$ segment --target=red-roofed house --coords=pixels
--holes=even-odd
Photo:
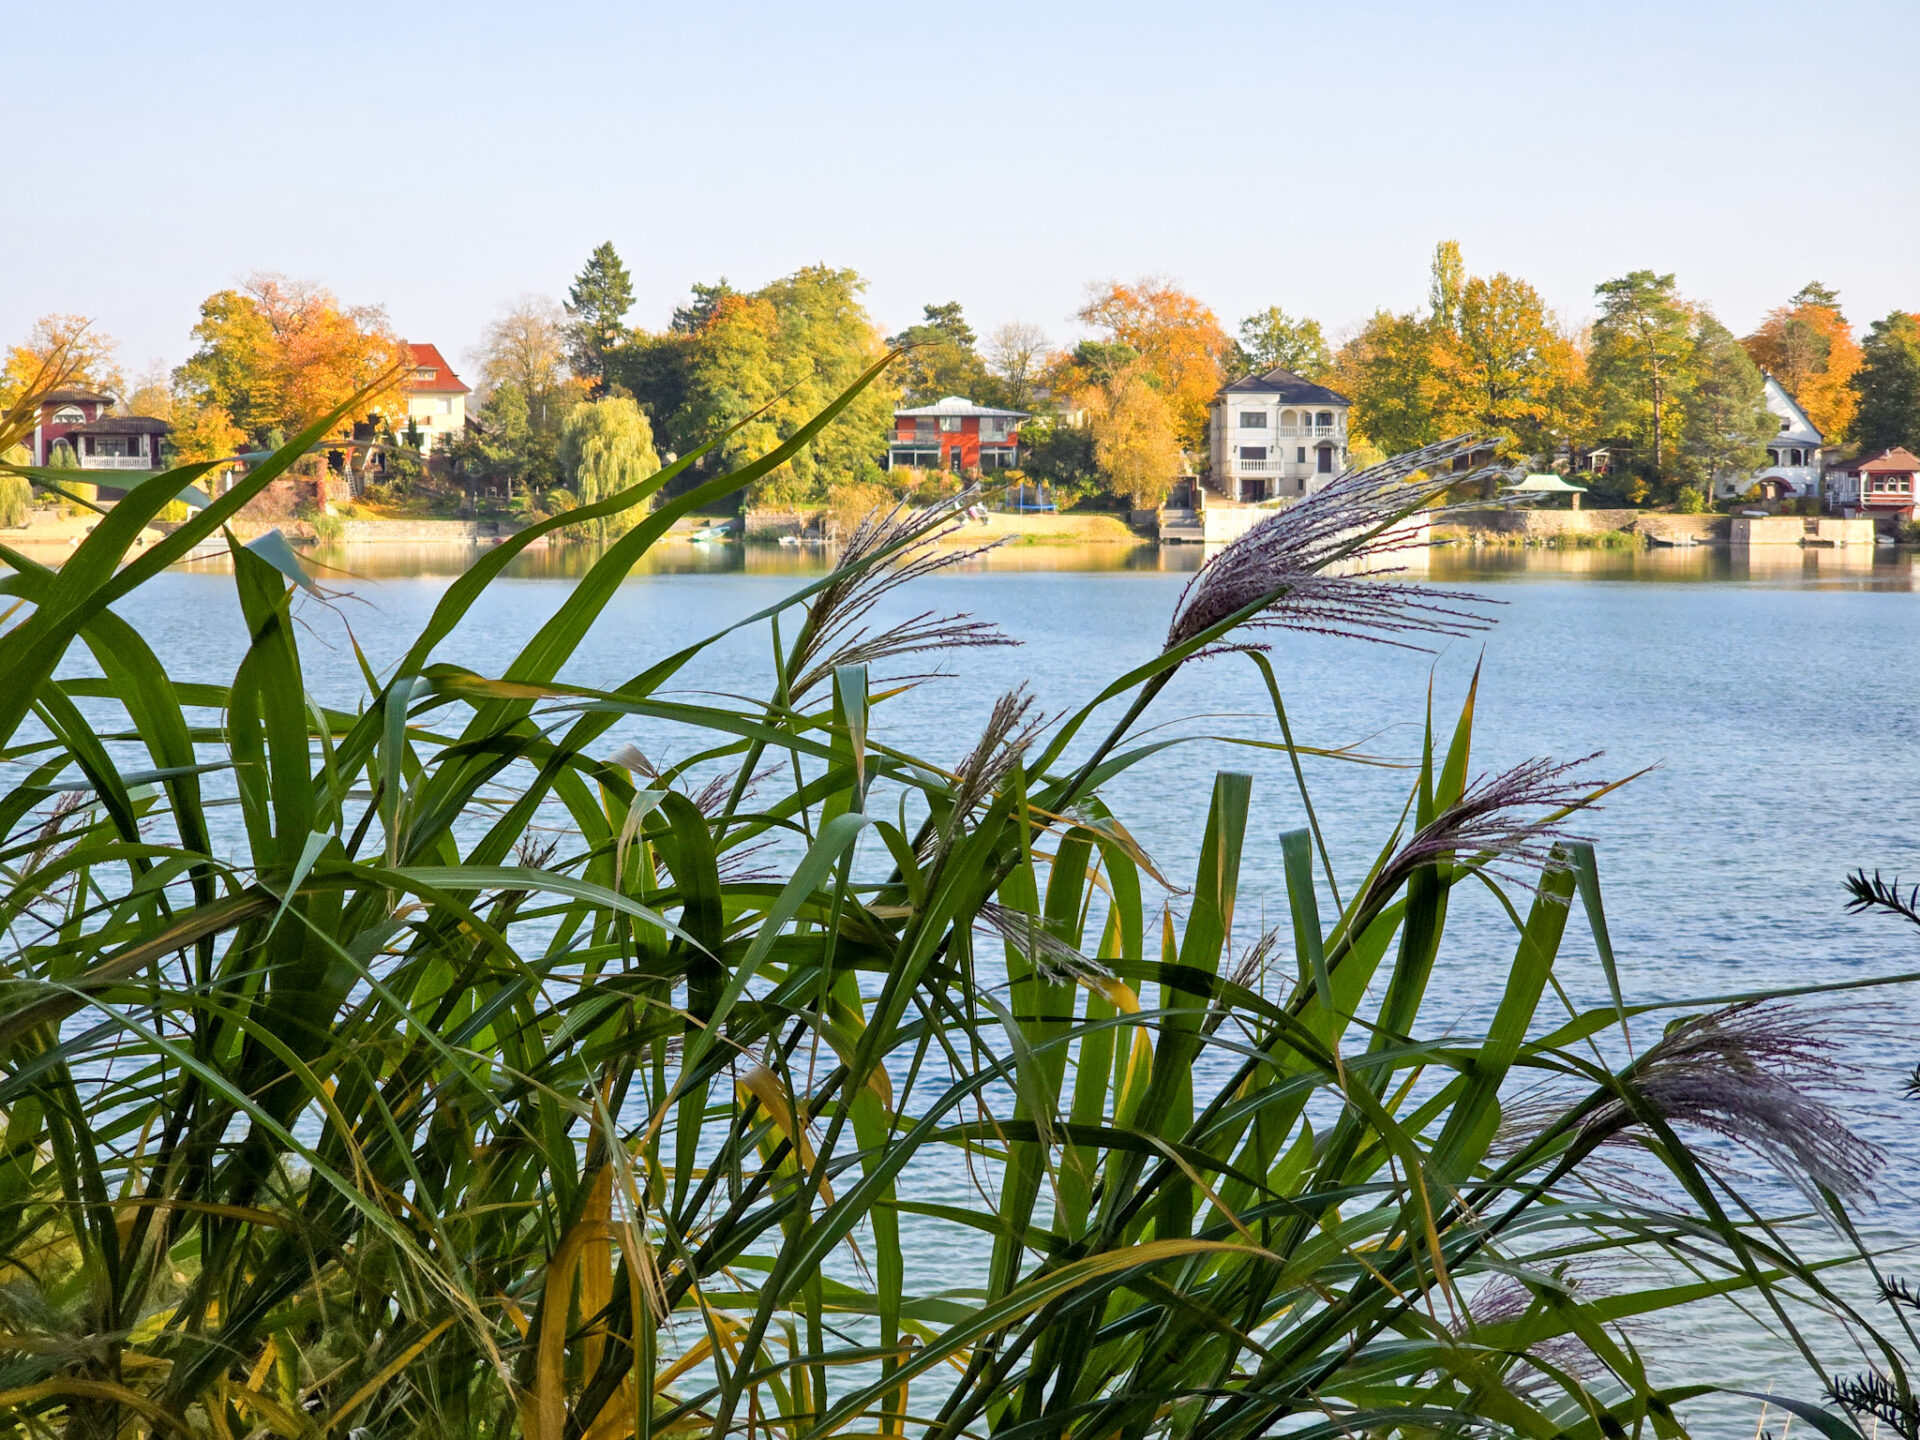
[[[1903,448],[1898,447],[1837,465],[1826,471],[1826,489],[1830,502],[1848,516],[1912,518],[1916,499],[1916,476],[1920,474],[1920,458]]]
[[[408,344],[413,370],[404,385],[408,426],[418,433],[421,452],[429,455],[446,445],[463,430],[465,423],[465,398],[471,389],[460,380],[434,344]]]

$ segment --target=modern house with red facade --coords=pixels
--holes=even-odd
[[[113,415],[114,396],[88,389],[74,387],[52,390],[41,398],[39,419],[28,441],[33,465],[48,465],[56,442],[65,439],[84,470],[154,472],[164,468],[163,444],[171,426],[154,417]],[[110,477],[100,477],[98,482],[116,488],[126,488]]]
[[[979,406],[961,396],[947,396],[932,405],[895,410],[895,431],[889,445],[888,468],[940,469],[957,473],[980,473],[1017,468],[1020,423],[1031,416],[1027,412]]]
[[[1897,447],[1828,468],[1824,484],[1830,504],[1849,517],[1909,519],[1914,515],[1916,496],[1916,476],[1920,474],[1920,458],[1903,448]]]

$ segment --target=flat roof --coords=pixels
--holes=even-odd
[[[960,396],[947,396],[930,405],[899,409],[894,412],[896,418],[911,417],[946,417],[959,416],[1013,418],[1030,418],[1030,412],[975,405],[971,400]]]

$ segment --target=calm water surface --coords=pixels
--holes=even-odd
[[[1842,877],[1856,865],[1920,877],[1920,603],[1906,553],[1779,551],[1436,551],[1431,577],[1497,601],[1493,630],[1434,655],[1319,637],[1280,636],[1273,653],[1299,740],[1405,757],[1415,749],[1429,686],[1448,725],[1475,665],[1483,667],[1475,769],[1604,751],[1592,768],[1607,777],[1654,767],[1581,825],[1597,843],[1612,932],[1630,998],[1701,997],[1920,969],[1920,944],[1909,930],[1843,913]],[[886,614],[960,610],[1001,625],[1021,647],[965,652],[939,666],[946,674],[880,709],[876,738],[948,763],[965,753],[996,695],[1026,683],[1052,712],[1077,705],[1118,672],[1156,652],[1197,549],[1028,547],[925,581]],[[1194,738],[1124,776],[1107,798],[1171,878],[1191,876],[1213,772],[1235,767],[1256,777],[1239,915],[1241,944],[1286,913],[1277,835],[1304,822],[1284,760],[1206,736],[1278,737],[1256,672],[1230,657],[1188,668],[1147,719]],[[772,603],[827,562],[808,548],[671,545],[623,585],[564,678],[589,685],[620,682],[663,654]],[[471,553],[368,547],[323,555],[343,596],[331,610],[304,603],[309,672],[349,705],[361,693],[342,617],[377,666],[393,660]],[[228,680],[243,642],[229,578],[211,568],[166,574],[125,610],[187,679]],[[1870,1224],[1881,1234],[1915,1233],[1920,1114],[1898,1103],[1899,1078],[1920,1048],[1880,1030],[1854,1040],[1855,1059],[1868,1068],[1863,1127],[1890,1155]],[[557,607],[589,557],[578,549],[520,560],[443,648],[441,656],[494,673]],[[1459,903],[1424,1030],[1471,1024],[1495,1002],[1514,944],[1506,922],[1476,895]],[[1309,774],[1339,869],[1350,888],[1395,821],[1409,779],[1400,772],[1321,762]],[[1656,1345],[1677,1378],[1807,1385],[1778,1347],[1721,1311],[1679,1345]],[[760,693],[768,671],[766,636],[756,630],[722,641],[697,683],[730,695]],[[919,1285],[964,1284],[972,1259],[968,1246],[929,1234],[914,1261]],[[1577,1001],[1600,1001],[1604,985],[1577,909],[1560,970]],[[1904,991],[1867,991],[1874,1016],[1912,1037],[1913,1001]],[[656,757],[687,753],[691,738],[637,726],[631,736]],[[922,1193],[965,1202],[964,1176],[921,1176]],[[1751,1407],[1717,1412],[1703,1429],[1750,1433]]]

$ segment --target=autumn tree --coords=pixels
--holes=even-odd
[[[1872,324],[1863,345],[1863,363],[1851,382],[1859,404],[1852,423],[1852,439],[1866,451],[1874,452],[1897,446],[1912,448],[1920,444],[1920,317],[1897,310]]]
[[[380,381],[380,388],[365,401],[359,418],[382,416],[391,421],[405,412],[400,393],[406,371],[405,350],[378,306],[343,306],[325,287],[265,273],[253,275],[240,289],[217,292],[203,303],[193,334],[199,348],[173,373],[177,395],[193,409],[217,408],[253,442],[264,444],[273,433],[292,434],[331,411],[367,385]]]
[[[1649,477],[1656,480],[1666,473],[1673,406],[1685,393],[1690,377],[1687,369],[1693,348],[1693,316],[1677,292],[1674,275],[1638,270],[1595,287],[1601,311],[1593,326],[1589,365],[1598,425],[1604,435],[1631,441]]]
[[[1086,404],[1095,460],[1111,491],[1137,509],[1155,508],[1162,504],[1181,467],[1178,416],[1155,376],[1143,361],[1126,366],[1086,393]]]
[[[1349,420],[1350,438],[1391,454],[1418,448],[1438,439],[1438,422],[1434,407],[1435,361],[1433,332],[1422,315],[1379,310],[1341,347],[1326,383],[1353,402]]]
[[[1007,408],[1030,411],[1036,404],[1036,390],[1050,345],[1045,333],[1039,326],[1024,322],[1008,322],[996,328],[987,339],[985,360],[989,372],[999,384],[1001,399]]]
[[[155,360],[133,380],[129,394],[124,398],[123,407],[126,414],[172,421],[175,407],[169,372],[163,361]]]
[[[636,402],[623,396],[575,404],[563,425],[559,460],[581,504],[589,505],[633,487],[658,472],[660,465],[654,446],[651,428]],[[593,522],[598,538],[606,539],[629,528],[637,517],[634,506],[614,518]]]
[[[232,420],[224,409],[214,405],[192,406],[183,403],[174,405],[167,442],[171,463],[176,465],[223,460],[236,455],[247,447],[248,438]]]
[[[1549,455],[1559,442],[1572,440],[1578,424],[1583,376],[1582,358],[1572,339],[1557,326],[1540,295],[1530,284],[1503,273],[1463,279],[1437,269],[1435,293],[1445,299],[1449,321],[1443,325],[1437,313],[1429,323],[1434,339],[1428,377],[1433,438],[1469,433],[1498,438],[1529,457]]]
[[[1231,353],[1232,343],[1209,308],[1165,279],[1149,278],[1130,285],[1113,282],[1094,287],[1078,315],[1082,321],[1105,332],[1109,340],[1133,347],[1172,419],[1176,444],[1184,449],[1197,450],[1205,445],[1209,407],[1223,380],[1223,364]]]
[[[61,386],[82,387],[118,396],[127,388],[116,357],[117,345],[112,338],[100,332],[86,316],[55,313],[41,316],[24,339],[8,348],[0,372],[0,411],[27,394]]]
[[[1770,311],[1757,330],[1742,342],[1755,363],[1779,381],[1823,435],[1835,441],[1849,432],[1858,400],[1852,382],[1862,363],[1862,351],[1841,311],[1837,293],[1816,282],[1805,287],[1784,306]]]
[[[952,394],[989,404],[990,376],[976,348],[976,337],[958,302],[923,306],[923,320],[886,340],[889,347],[907,350],[897,366],[903,404],[926,405]]]
[[[570,353],[575,373],[588,383],[595,397],[605,393],[607,382],[607,358],[625,339],[625,317],[632,308],[634,296],[630,277],[610,241],[597,246],[569,288],[566,310],[569,320]]]
[[[1233,349],[1232,369],[1238,374],[1259,374],[1279,367],[1316,383],[1322,381],[1332,368],[1332,354],[1318,320],[1290,317],[1279,306],[1272,306],[1244,319],[1238,328],[1238,340]]]

